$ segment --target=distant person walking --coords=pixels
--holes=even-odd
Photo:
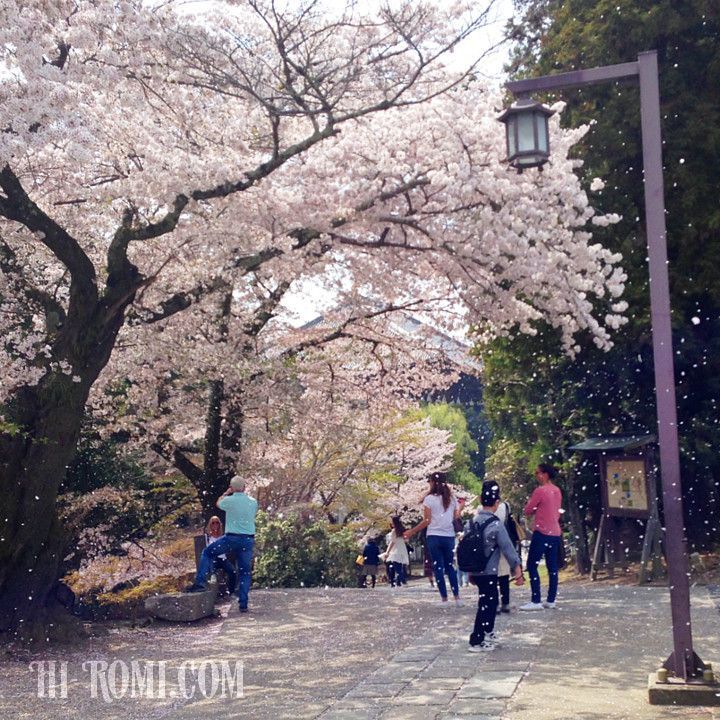
[[[470,581],[478,587],[478,606],[472,633],[469,640],[469,652],[483,652],[492,650],[498,643],[494,630],[498,601],[498,569],[501,556],[507,561],[517,585],[522,585],[524,581],[520,559],[507,532],[504,524],[496,515],[500,501],[499,486],[494,482],[484,482],[481,494],[481,507],[472,520],[466,523],[465,534],[482,531],[483,553],[487,559],[484,570],[480,573],[470,573]]]
[[[187,592],[201,592],[206,590],[206,582],[218,557],[230,551],[234,552],[238,565],[238,591],[240,612],[248,612],[248,606],[255,532],[255,522],[258,506],[257,500],[244,492],[246,485],[245,480],[236,475],[231,479],[229,488],[217,501],[216,506],[226,512],[225,534],[202,551],[199,568],[194,583]]]
[[[375,538],[369,538],[363,550],[364,565],[362,570],[363,576],[363,587],[367,587],[367,576],[370,575],[373,589],[376,585],[376,577],[378,573],[378,567],[380,559],[380,551]]]
[[[459,591],[457,574],[453,562],[453,554],[455,538],[454,520],[460,516],[461,506],[452,494],[447,481],[447,474],[443,472],[431,473],[428,479],[429,489],[423,500],[424,519],[412,529],[405,532],[406,540],[426,527],[427,546],[432,558],[435,577],[442,602],[447,604],[448,596],[445,575],[448,576],[456,605],[460,605]]]
[[[389,536],[388,548],[385,554],[385,560],[388,565],[388,577],[391,587],[399,587],[407,584],[405,565],[409,565],[409,555],[404,536],[405,529],[398,515],[391,518],[393,528]]]
[[[557,470],[550,464],[540,463],[535,470],[535,476],[539,486],[533,492],[524,509],[524,514],[528,517],[534,516],[534,528],[528,553],[527,568],[531,585],[531,601],[518,608],[524,611],[531,611],[555,608],[558,585],[558,559],[561,536],[561,529],[559,523],[562,495],[561,491],[553,482],[557,475]],[[549,584],[546,602],[542,602],[540,577],[538,571],[538,563],[544,555],[547,569]]]

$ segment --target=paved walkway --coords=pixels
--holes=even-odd
[[[469,654],[466,647],[475,609],[468,589],[465,608],[444,607],[422,582],[403,589],[254,591],[251,596],[252,613],[239,615],[235,607],[225,608],[225,618],[189,626],[157,624],[143,630],[124,629],[85,644],[69,653],[56,648],[41,657],[69,660],[70,691],[67,699],[37,698],[36,686],[25,661],[0,661],[0,716],[19,719],[132,718],[291,720],[446,720],[609,720],[720,720],[720,708],[667,708],[647,705],[647,675],[671,650],[669,595],[666,589],[600,584],[562,587],[558,610],[499,616],[497,628],[503,645],[492,653]],[[235,699],[168,697],[163,699],[127,698],[111,703],[92,698],[79,664],[88,659],[165,659],[171,668],[189,660],[235,659],[244,661],[244,697]],[[720,669],[720,598],[705,588],[693,588],[692,596],[695,648],[700,656]],[[526,591],[513,590],[513,602],[525,601]]]
[[[720,718],[720,708],[663,708],[646,704],[646,674],[667,656],[671,640],[661,621],[669,618],[668,591],[652,588],[594,586],[566,589],[557,610],[500,616],[498,626],[502,645],[491,653],[476,655],[467,652],[468,613],[447,610],[455,616],[429,631],[366,678],[320,716],[322,720],[366,720],[371,719],[418,720],[435,719],[484,720],[495,717],[505,720],[604,720],[608,718],[653,719],[684,717],[696,720]],[[720,659],[720,624],[712,598],[699,590],[693,598],[696,623],[696,651],[713,653]]]

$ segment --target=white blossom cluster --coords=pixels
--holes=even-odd
[[[176,374],[192,385],[209,376],[232,379],[236,386],[260,373],[271,378],[272,353],[298,344],[293,331],[272,320],[261,333],[248,330],[275,291],[309,280],[331,287],[349,318],[379,305],[414,305],[439,327],[473,326],[482,336],[533,331],[533,321],[543,317],[561,330],[565,350],[575,352],[578,334],[587,330],[601,348],[624,321],[622,258],[592,243],[591,226],[617,222],[617,215],[595,213],[567,155],[584,130],[562,131],[556,116],[552,123],[553,158],[543,172],[514,173],[504,162],[503,132],[495,117],[501,101],[476,79],[448,69],[437,53],[472,26],[473,4],[456,2],[443,11],[430,4],[398,2],[378,14],[350,3],[343,13],[272,11],[266,0],[232,2],[232,10],[195,16],[168,3],[106,0],[5,0],[0,8],[0,166],[17,178],[29,198],[63,231],[50,237],[33,229],[8,194],[10,180],[0,175],[0,248],[14,256],[23,276],[3,265],[0,305],[2,399],[47,373],[60,372],[85,383],[84,367],[75,367],[59,337],[79,274],[98,289],[100,305],[118,280],[109,271],[122,253],[138,272],[117,342],[92,402],[115,417],[155,417],[167,404],[164,394]],[[196,400],[190,392],[173,396],[172,420],[178,441],[198,439]],[[388,389],[387,375],[366,371],[359,394],[383,392],[400,398],[416,380],[411,362],[395,367],[396,389]],[[122,246],[116,240],[128,216],[135,231],[167,220],[180,198],[187,202],[169,231]],[[183,309],[149,325],[148,318],[179,296],[189,298]],[[131,377],[121,413],[104,391]],[[231,298],[231,310],[219,319],[217,308],[223,295]],[[318,386],[303,378],[308,405]]]

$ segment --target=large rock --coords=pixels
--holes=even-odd
[[[160,619],[181,622],[191,622],[214,614],[214,605],[217,595],[217,585],[211,585],[206,592],[188,593],[171,593],[150,597],[145,600],[145,609],[155,617]]]

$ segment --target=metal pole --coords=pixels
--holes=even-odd
[[[686,679],[702,673],[703,663],[698,669],[692,645],[689,587],[689,567],[684,525],[680,470],[668,271],[663,180],[659,90],[657,54],[653,51],[640,54],[638,58],[639,71],[645,207],[649,264],[652,334],[658,422],[661,476],[662,482],[673,631],[674,651],[664,665],[677,676]]]
[[[601,82],[639,77],[640,86],[641,123],[644,169],[644,181],[651,302],[651,320],[657,405],[661,472],[666,530],[666,544],[670,590],[674,649],[664,666],[685,680],[702,674],[705,665],[693,651],[691,629],[689,583],[689,568],[683,516],[680,472],[667,258],[662,162],[658,68],[656,50],[639,54],[638,63],[628,63],[510,82],[506,86],[513,94],[524,95],[535,92],[594,84]]]

